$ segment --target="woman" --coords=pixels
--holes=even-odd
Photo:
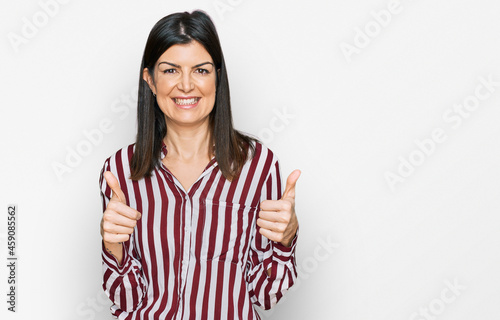
[[[104,214],[101,223],[103,270],[103,288],[112,301],[111,313],[121,319],[259,319],[253,304],[269,310],[296,280],[295,250],[298,224],[294,208],[295,184],[301,171],[296,170],[289,176],[283,197],[278,160],[272,152],[256,140],[233,129],[226,67],[216,30],[210,18],[200,11],[171,14],[157,22],[149,35],[142,60],[138,102],[138,130],[136,143],[120,150],[106,160],[99,177]]]

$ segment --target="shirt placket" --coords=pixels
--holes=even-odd
[[[182,319],[184,303],[182,301],[186,285],[189,268],[191,247],[192,246],[191,239],[193,209],[193,198],[194,194],[189,195],[190,190],[186,191],[182,185],[172,173],[162,163],[162,166],[172,180],[183,197],[183,201],[181,209],[182,216],[181,216],[183,235],[181,239],[182,254],[181,269],[181,277],[180,286],[177,288],[178,292],[178,308],[176,316],[176,319]],[[199,182],[203,177],[211,172],[211,171],[217,164],[213,158],[210,164],[209,164],[193,184],[193,186]],[[162,150],[162,159],[166,152],[166,148]]]
[[[180,286],[178,289],[179,296],[178,297],[179,301],[178,302],[179,310],[178,308],[176,319],[182,319],[184,303],[182,302],[187,281],[187,277],[191,256],[192,236],[191,238],[193,209],[193,201],[192,201],[194,194],[190,196],[188,192],[185,191],[181,183],[172,175],[175,184],[183,196],[183,200],[182,221],[184,222],[183,231],[183,236],[181,240],[182,251],[181,272],[181,279]],[[207,167],[193,185],[194,185],[207,174],[208,174],[215,165],[211,165],[210,167]]]
[[[182,262],[181,269],[181,279],[180,296],[181,298],[186,284],[186,282],[190,257],[191,238],[192,220],[192,202],[188,194],[184,194],[184,207],[185,209],[183,213],[184,219],[184,234],[182,239],[183,241]]]

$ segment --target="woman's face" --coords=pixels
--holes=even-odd
[[[181,125],[199,125],[208,120],[208,116],[214,107],[216,87],[216,70],[212,59],[210,55],[201,44],[193,40],[190,44],[174,45],[164,52],[158,60],[155,66],[154,79],[153,82],[146,68],[143,72],[143,77],[148,83],[151,89],[156,95],[157,102],[166,117],[167,126],[169,122]]]

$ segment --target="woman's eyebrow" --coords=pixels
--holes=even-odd
[[[192,68],[196,68],[206,64],[212,64],[210,65],[214,66],[214,64],[210,62],[206,61],[208,62],[204,62],[196,65]]]
[[[181,68],[181,66],[170,62],[164,61],[163,61],[158,64],[159,65],[164,63],[172,66],[177,68]],[[192,68],[196,68],[206,64],[211,64],[213,67],[214,65],[212,62],[206,61],[207,62],[203,62],[192,67]]]

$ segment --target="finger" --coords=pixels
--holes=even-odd
[[[283,223],[274,221],[270,221],[262,219],[258,218],[260,219],[257,219],[257,225],[261,228],[269,230],[275,232],[282,233],[286,230],[287,224],[288,223]]]
[[[126,234],[117,234],[109,233],[105,232],[103,238],[104,241],[110,243],[117,243],[129,241],[130,235]]]
[[[104,224],[106,222],[121,226],[132,228],[136,227],[137,221],[138,220],[132,219],[118,213],[114,213],[108,212],[103,216],[103,220]]]
[[[104,232],[112,233],[117,234],[132,234],[134,230],[134,228],[128,227],[123,226],[114,224],[109,222],[104,222],[103,224],[103,228]]]
[[[287,197],[291,198],[295,198],[295,186],[298,179],[301,174],[301,171],[297,169],[298,170],[295,170],[288,176],[286,184],[285,190],[281,199],[287,198]]]
[[[124,194],[120,187],[119,183],[115,176],[114,176],[112,172],[108,171],[107,170],[104,174],[104,178],[105,178],[108,185],[112,190],[113,191],[112,198],[116,198],[119,201],[125,204],[126,204],[126,199]]]
[[[273,211],[260,211],[259,214],[259,219],[261,219],[272,222],[283,223],[288,223],[290,219],[290,215],[285,213]]]
[[[279,242],[281,242],[283,239],[283,234],[281,233],[272,231],[267,229],[261,228],[259,228],[259,233],[267,238],[272,241]]]
[[[291,200],[265,200],[260,203],[260,209],[264,211],[290,211],[292,208],[292,204]]]
[[[108,204],[108,208],[112,211],[117,213],[129,219],[135,220],[139,220],[141,217],[141,213],[123,203],[119,202],[111,202]]]

